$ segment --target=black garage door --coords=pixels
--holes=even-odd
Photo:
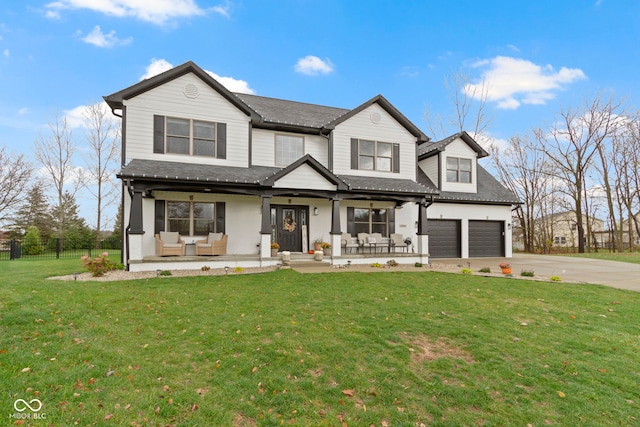
[[[469,221],[469,257],[505,257],[504,232],[504,221]]]
[[[436,220],[428,219],[429,245],[429,251],[430,257],[437,258],[461,258],[461,245],[460,220]]]

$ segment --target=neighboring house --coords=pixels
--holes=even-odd
[[[552,242],[552,247],[559,248],[578,248],[578,233],[575,211],[567,211],[544,216],[537,220],[537,227]],[[604,221],[597,218],[584,216],[585,238],[585,245],[589,245],[594,248],[601,248],[605,247],[609,244],[610,232],[605,229]],[[589,223],[591,234],[587,236],[587,220]]]
[[[278,242],[281,251],[306,252],[316,239],[332,243],[331,261],[336,264],[381,262],[393,258],[403,263],[427,262],[430,257],[511,256],[511,207],[519,201],[476,162],[488,154],[464,131],[435,144],[380,94],[351,110],[230,92],[193,62],[189,62],[105,97],[113,112],[122,117],[122,167],[118,177],[123,181],[124,261],[130,270],[150,270],[160,268],[194,268],[218,262],[216,257],[157,258],[153,238],[161,231],[179,231],[187,243],[205,239],[210,231],[227,234],[227,255],[220,262],[236,266],[276,265],[280,260],[270,255],[270,243]],[[395,233],[412,239],[408,253],[344,253],[342,232],[354,237],[361,233],[379,233],[386,239]]]

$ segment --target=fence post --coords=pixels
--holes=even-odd
[[[62,238],[58,237],[55,239],[57,240],[56,245],[56,259],[58,259],[60,258],[61,246],[61,239]]]
[[[20,252],[21,248],[16,239],[12,239],[10,242],[10,260],[12,260],[20,258]]]

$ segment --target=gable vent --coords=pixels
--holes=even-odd
[[[381,115],[378,111],[375,111],[370,114],[370,118],[372,122],[376,124],[381,122],[380,121],[382,120],[382,116]]]
[[[192,99],[198,97],[199,93],[197,86],[196,86],[192,84],[188,84],[184,86],[183,91],[185,96]]]

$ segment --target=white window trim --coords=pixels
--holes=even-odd
[[[299,159],[299,158],[304,156],[305,150],[305,137],[301,135],[293,134],[280,133],[276,133],[274,136],[274,165],[278,167],[285,167]],[[301,150],[301,156],[290,162],[285,164],[278,164],[278,157],[277,152],[278,138],[279,136],[284,137],[289,137],[296,138],[300,139],[302,143]]]
[[[393,172],[394,158],[394,144],[389,142],[367,139],[358,139],[358,170],[368,171],[385,172]],[[374,142],[374,152],[373,156],[366,154],[361,154],[361,142]],[[378,144],[386,144],[390,145],[391,149],[391,156],[378,156]],[[360,156],[373,157],[373,169],[366,169],[362,167],[360,160]],[[378,161],[377,163],[378,158],[382,158],[389,159],[390,163],[390,167],[388,170],[378,169],[377,167]]]
[[[445,181],[451,183],[470,184],[474,183],[473,174],[474,167],[473,166],[473,160],[468,158],[463,157],[451,156],[446,156],[444,161],[445,165]],[[460,161],[462,160],[468,160],[470,163],[470,168],[469,173],[470,177],[468,182],[459,180],[461,176]],[[456,173],[457,179],[455,180],[450,180],[448,174],[449,170],[453,171],[454,169],[449,169],[448,164],[448,159],[455,159],[457,162],[457,169],[455,169]]]
[[[165,148],[164,152],[167,154],[182,156],[188,156],[208,158],[217,158],[218,154],[218,122],[214,122],[206,120],[171,116],[165,116],[165,125],[164,140]],[[184,136],[170,134],[168,130],[168,121],[171,119],[189,121],[189,154],[181,153],[176,153],[169,150],[168,138],[171,136],[175,136],[184,138]],[[213,125],[215,134],[215,138],[212,140],[214,145],[214,155],[212,156],[200,155],[194,154],[194,122],[200,122]],[[198,139],[205,140],[204,138],[196,138]]]

